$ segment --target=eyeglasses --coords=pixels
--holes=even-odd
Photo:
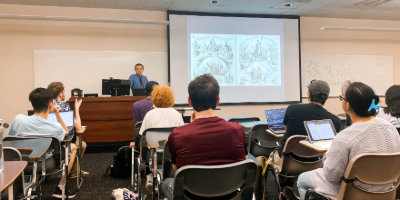
[[[346,100],[347,101],[341,94],[339,97],[340,101]]]
[[[315,79],[310,81],[310,85],[317,80]]]

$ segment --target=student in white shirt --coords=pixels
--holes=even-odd
[[[145,116],[143,120],[141,128],[139,134],[142,135],[145,130],[150,128],[165,127],[176,127],[184,125],[183,119],[180,113],[171,107],[174,105],[174,96],[173,92],[171,88],[167,86],[155,86],[152,92],[151,96],[154,106]],[[147,175],[146,188],[150,192],[152,192],[152,174]]]
[[[380,108],[376,116],[377,118],[381,118],[389,122],[397,128],[400,128],[400,85],[393,85],[386,91],[385,96],[385,102],[387,106],[387,107]]]

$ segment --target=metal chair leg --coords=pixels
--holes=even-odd
[[[139,196],[139,200],[143,199],[142,198],[141,189],[141,175],[140,171],[141,161],[139,156],[137,160],[138,165],[137,169],[138,177],[138,182],[137,191]]]
[[[155,196],[156,196],[155,190],[156,191],[157,175],[157,153],[155,149],[154,151],[154,159],[153,163],[154,167],[153,170],[153,193],[152,197],[154,197],[151,199],[156,200]]]
[[[132,190],[135,191],[135,147],[132,147],[132,156],[131,171],[131,182]]]
[[[62,200],[65,200],[66,182],[66,177],[67,179],[66,174],[65,168],[66,166],[67,165],[63,164],[62,171],[62,181],[63,179],[62,184]]]

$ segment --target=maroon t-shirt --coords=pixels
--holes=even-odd
[[[243,129],[239,124],[228,122],[218,117],[211,117],[209,118],[199,118],[190,124],[175,128],[171,133],[168,139],[168,143],[172,164],[176,164],[177,168],[187,165],[200,165],[223,164],[236,162],[244,160],[246,155],[248,154],[246,146],[246,137]]]

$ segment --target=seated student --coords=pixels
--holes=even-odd
[[[33,107],[35,113],[31,116],[26,116],[21,114],[17,115],[10,126],[8,131],[8,135],[13,136],[36,136],[38,137],[53,136],[57,137],[60,141],[64,140],[65,136],[67,136],[69,132],[59,113],[59,106],[53,104],[53,95],[51,91],[44,88],[38,88],[29,93],[29,100]],[[75,144],[71,144],[71,158],[68,167],[68,171],[71,171],[75,158],[76,152],[76,148]],[[62,183],[62,179],[61,177],[59,184],[56,188],[53,197],[58,198],[62,198],[62,192],[61,187]],[[58,123],[51,123],[47,121],[48,114],[54,112],[57,118]],[[73,192],[67,191],[70,198],[73,198],[76,194]],[[46,154],[45,158],[46,160],[50,159],[51,154]]]
[[[330,88],[327,82],[320,80],[313,80],[308,86],[308,104],[293,104],[288,107],[286,111],[283,123],[285,124],[286,133],[285,133],[278,150],[273,152],[273,163],[279,165],[281,160],[280,159],[283,149],[288,138],[294,135],[307,135],[307,133],[304,125],[304,121],[316,120],[331,119],[336,130],[338,132],[340,131],[341,123],[339,117],[329,112],[323,107],[325,103],[328,98],[330,92]]]
[[[194,109],[191,119],[191,123],[174,129],[168,138],[169,148],[171,156],[172,167],[175,171],[186,165],[201,165],[224,164],[241,161],[247,159],[246,137],[243,129],[239,124],[228,122],[223,119],[216,116],[214,111],[220,100],[219,93],[220,89],[218,83],[215,78],[208,74],[196,77],[189,85],[188,88],[189,95],[188,102]],[[162,184],[162,190],[164,194],[168,199],[172,199],[172,190],[173,178],[166,178]]]
[[[61,101],[65,101],[66,94],[65,93],[65,88],[62,82],[52,82],[52,83],[48,85],[47,89],[51,91],[53,94],[54,101],[54,105],[58,105],[60,108],[59,112],[62,112],[71,111],[71,110],[70,106]],[[82,103],[82,102],[81,98],[80,100],[75,99],[75,106],[74,111],[75,115],[74,124],[75,129],[78,131],[81,129],[81,121],[79,111],[79,109]],[[70,176],[71,178],[75,178],[77,175],[77,168],[76,163],[74,163]],[[87,145],[83,140],[82,143],[82,154],[85,152]],[[76,136],[76,140],[75,145],[79,147],[79,136]],[[82,171],[82,175],[88,175],[89,173],[85,171]]]
[[[379,98],[369,86],[359,82],[355,82],[348,86],[343,96],[341,96],[343,110],[350,115],[353,122],[351,126],[341,131],[334,139],[330,148],[325,154],[323,159],[324,167],[301,174],[298,179],[297,185],[301,199],[304,199],[306,191],[310,188],[314,188],[317,192],[335,197],[338,196],[342,178],[351,159],[356,156],[362,153],[391,153],[400,152],[400,138],[396,129],[388,122],[382,119],[373,117],[376,111],[376,105],[379,101]],[[355,179],[354,184],[358,187],[369,192],[385,192],[393,188],[393,183],[378,185],[370,185]],[[369,109],[372,105],[373,109]]]
[[[174,95],[172,89],[168,86],[156,86],[151,93],[151,97],[154,104],[154,109],[150,110],[145,116],[143,120],[141,128],[139,134],[142,135],[145,130],[150,128],[165,127],[175,127],[184,125],[183,119],[180,113],[171,107],[174,105]],[[152,186],[153,188],[152,181],[153,179],[152,174],[147,174],[146,189],[150,192],[152,192]],[[150,169],[145,171],[150,172]]]
[[[134,103],[133,104],[133,123],[142,122],[146,114],[153,106],[154,105],[151,98],[151,92],[153,91],[154,87],[159,85],[158,83],[154,81],[151,81],[145,85],[145,91],[147,98],[141,100]]]
[[[393,85],[386,91],[385,98],[385,102],[387,106],[387,107],[384,108],[380,108],[380,109],[377,114],[376,117],[381,118],[389,122],[395,126],[396,128],[400,128],[400,121],[399,123],[400,115],[400,85]]]

